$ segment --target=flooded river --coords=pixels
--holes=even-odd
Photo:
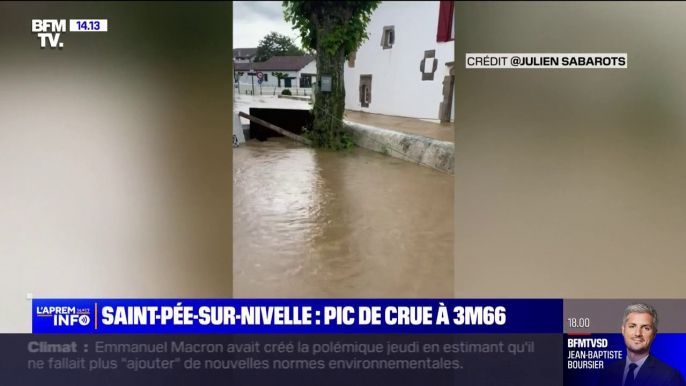
[[[249,141],[234,150],[234,297],[453,297],[453,231],[454,227],[453,202],[454,180],[452,176],[421,166],[359,148],[345,154],[310,149],[287,139],[277,138],[265,142]]]

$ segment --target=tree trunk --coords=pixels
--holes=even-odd
[[[321,80],[321,75],[328,75],[332,76],[331,92],[322,92],[321,87],[316,88],[314,108],[314,119],[312,131],[313,142],[315,146],[337,149],[342,146],[342,138],[343,128],[342,121],[344,113],[345,103],[344,67],[345,60],[344,49],[340,48],[335,54],[331,55],[321,44],[322,39],[317,39],[316,49],[317,80]],[[328,19],[324,18],[318,27],[317,36],[326,36],[330,35],[330,29],[335,28],[335,21],[327,23]]]

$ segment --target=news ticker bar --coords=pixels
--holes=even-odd
[[[629,305],[637,303],[650,304],[659,314],[660,333],[685,333],[682,322],[686,317],[686,300],[672,299],[631,300],[625,299],[403,299],[32,299],[33,333],[561,333],[581,335],[619,332],[625,310]]]
[[[474,299],[117,299],[33,299],[33,332],[37,337],[26,345],[29,354],[67,353],[72,356],[45,359],[33,358],[35,368],[54,366],[51,360],[66,362],[58,368],[86,368],[86,362],[98,368],[101,360],[127,362],[142,352],[170,356],[153,358],[190,369],[216,369],[215,361],[227,360],[223,353],[249,353],[248,357],[239,360],[260,361],[277,352],[271,350],[265,358],[258,350],[265,338],[277,340],[285,361],[317,360],[317,369],[341,369],[329,365],[351,361],[362,366],[411,366],[406,361],[414,358],[428,369],[459,370],[467,364],[476,378],[465,380],[465,384],[473,384],[480,379],[489,384],[502,384],[509,376],[496,382],[488,377],[488,372],[519,368],[512,363],[533,369],[545,362],[546,371],[531,375],[530,384],[558,384],[550,380],[564,378],[564,385],[593,385],[601,378],[610,380],[610,384],[621,384],[616,368],[625,368],[628,351],[648,349],[652,358],[657,358],[672,367],[670,384],[684,384],[680,373],[686,373],[686,358],[683,354],[686,338],[683,324],[686,300]],[[193,337],[227,337],[251,340],[243,345],[232,343],[210,345],[221,358],[208,358],[200,361],[194,347],[205,347],[186,343]],[[352,349],[324,361],[321,357],[311,358],[308,346],[323,354],[317,347],[345,347]],[[131,339],[164,339],[156,344],[107,344],[113,337]],[[360,357],[369,353],[360,351],[360,342],[369,341],[362,349],[374,347],[379,358]],[[70,333],[90,340],[79,345]],[[650,328],[630,331],[639,322]],[[84,360],[94,350],[101,356]],[[102,357],[113,352],[122,358]],[[53,342],[59,338],[71,340],[65,343]],[[257,347],[252,351],[244,351],[244,346]],[[403,339],[412,341],[404,345],[398,342]],[[659,318],[645,319],[659,312]],[[648,376],[639,372],[638,379]],[[180,354],[193,354],[188,359]],[[611,333],[599,332],[606,328]]]
[[[82,377],[76,384],[102,384],[103,379],[117,379],[116,384],[139,384],[124,382],[126,378],[145,377],[141,371],[150,371],[147,386],[166,371],[165,381],[186,377],[180,384],[226,384],[227,376],[247,377],[243,383],[234,378],[234,384],[322,384],[361,385],[360,379],[367,380],[366,384],[495,385],[597,385],[598,378],[604,373],[615,377],[608,384],[620,385],[622,372],[615,370],[626,368],[627,343],[621,333],[595,335],[591,338],[564,337],[554,334],[104,334],[0,334],[0,371],[3,379],[15,379],[14,384],[46,384],[67,374]],[[682,354],[686,343],[686,334],[659,334],[650,347],[650,356],[672,368],[670,374],[686,374],[686,357]],[[656,384],[684,385],[674,376],[671,383],[643,383],[644,386]],[[303,380],[293,381],[298,371],[302,371]],[[652,367],[649,361],[644,369]],[[649,373],[637,375],[645,378]],[[313,381],[314,375],[322,378]]]
[[[466,53],[466,68],[471,69],[553,69],[575,68],[573,69],[586,68],[623,69],[627,68],[628,59],[626,53]]]
[[[165,385],[181,384],[312,385],[456,385],[562,385],[567,365],[563,368],[562,359],[564,354],[563,339],[555,334],[170,334],[112,334],[0,335],[0,366],[4,379],[14,379],[16,384],[47,384],[59,378],[62,384],[67,376],[79,377],[77,384],[101,384],[108,379],[116,379],[112,384],[155,384],[163,377]],[[658,351],[657,355],[673,364],[673,360]],[[570,373],[578,378],[588,371]],[[575,384],[589,386],[594,382],[579,382]],[[597,357],[596,350],[583,350]]]
[[[33,333],[298,333],[549,333],[562,333],[560,322],[563,306],[562,300],[525,300],[387,299],[277,299],[48,299],[32,299]]]

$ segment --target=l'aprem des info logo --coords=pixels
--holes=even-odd
[[[90,308],[64,307],[36,307],[36,316],[43,318],[51,318],[52,322],[54,326],[88,326],[91,320],[90,316],[91,312]]]
[[[67,19],[32,19],[32,33],[35,33],[40,41],[40,48],[62,49],[65,45],[61,40],[62,35],[67,32],[67,24],[69,27],[69,32],[107,32],[107,19],[93,20],[71,20],[67,23]]]

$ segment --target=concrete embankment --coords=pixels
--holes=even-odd
[[[283,99],[288,99],[293,100],[304,101],[308,102],[312,100],[311,96],[306,96],[288,95],[278,95],[278,98]]]
[[[455,148],[453,143],[436,139],[375,126],[344,120],[345,124],[351,128],[351,134],[356,144],[360,147],[381,153],[416,164],[419,163],[454,175]],[[248,97],[242,95],[236,97],[234,115],[241,111],[250,114],[250,108],[278,108],[288,110],[308,110],[312,108],[305,102],[287,98],[270,96]],[[250,125],[247,119],[239,118],[246,140],[250,139]],[[278,127],[282,122],[265,120]]]
[[[432,167],[454,175],[454,159],[455,151],[453,143],[420,136],[347,121],[344,121],[351,130],[351,134],[357,146],[384,154],[410,162],[418,163],[418,161],[425,166]]]
[[[352,122],[344,121],[349,128],[351,135],[357,146],[410,162],[417,163],[449,173],[454,175],[454,143],[442,141],[426,137],[376,127]],[[249,124],[244,124],[245,138],[250,138]]]

